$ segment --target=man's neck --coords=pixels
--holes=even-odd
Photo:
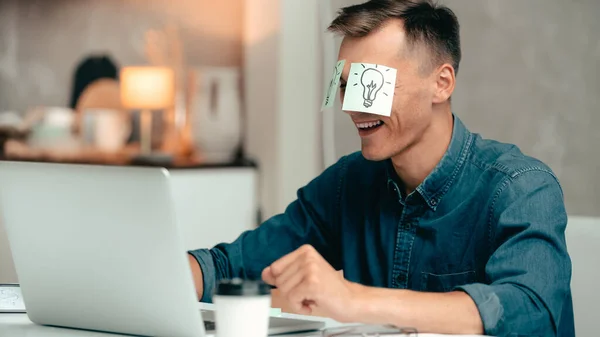
[[[432,122],[419,141],[404,152],[391,158],[396,173],[403,183],[407,195],[413,192],[425,179],[433,170],[441,160],[448,148],[451,141],[454,122],[452,113],[449,111],[436,113]]]

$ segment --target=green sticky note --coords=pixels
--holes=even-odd
[[[327,89],[325,93],[325,97],[322,105],[322,109],[334,106],[335,100],[341,77],[346,61],[344,60],[339,60],[334,68],[331,80]]]

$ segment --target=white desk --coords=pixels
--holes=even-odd
[[[120,335],[79,330],[58,328],[54,327],[49,327],[37,325],[30,321],[26,314],[0,314],[0,336],[5,337],[115,337]],[[291,335],[293,336],[316,337],[320,337],[320,333]],[[430,334],[418,334],[419,337],[433,337],[440,336],[442,335]],[[328,326],[340,325],[331,321],[326,321]],[[461,336],[453,335],[453,337],[461,337]]]
[[[116,336],[113,334],[99,333],[70,329],[66,329],[42,326],[32,323],[26,314],[0,314],[0,336],[5,337],[103,337]]]

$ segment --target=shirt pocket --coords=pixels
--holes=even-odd
[[[422,272],[422,285],[421,290],[431,292],[448,292],[452,291],[455,287],[468,284],[474,283],[476,279],[476,275],[475,271],[465,271],[465,272],[446,274],[435,274]]]

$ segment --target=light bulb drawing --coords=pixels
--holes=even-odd
[[[384,80],[383,74],[379,71],[371,68],[364,71],[361,77],[361,83],[363,86],[363,91],[364,105],[367,109],[372,106],[374,101],[377,97],[378,92],[381,90]]]
[[[361,112],[386,116],[390,116],[393,105],[397,70],[383,65],[364,63],[351,63],[346,89],[343,99],[342,111]]]
[[[386,82],[384,74],[378,69],[376,64],[374,68],[369,67],[368,69],[364,64],[360,65],[365,69],[360,77],[361,78],[360,83],[363,86],[363,97],[364,101],[363,104],[366,109],[372,107],[374,102],[377,98],[377,96],[385,84],[391,84],[391,82]],[[382,95],[389,96],[386,92],[382,92]],[[360,73],[354,73],[357,77]],[[357,86],[359,83],[355,83],[354,86]],[[389,67],[388,69],[385,71],[389,71]]]

